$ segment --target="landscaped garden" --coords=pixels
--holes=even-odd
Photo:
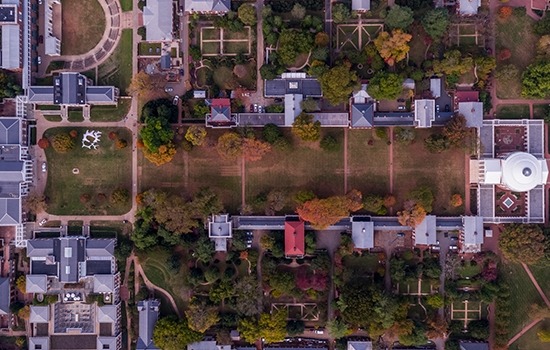
[[[96,46],[103,36],[106,26],[105,12],[97,0],[78,1],[74,0],[64,0],[62,6],[62,38],[61,47],[62,55],[74,55],[85,54]]]
[[[48,166],[48,178],[45,193],[47,200],[49,213],[60,215],[118,215],[126,213],[131,208],[131,199],[129,194],[131,190],[131,134],[129,130],[124,128],[99,128],[93,129],[102,133],[98,142],[94,144],[97,148],[82,148],[82,140],[87,128],[53,128],[46,131],[44,137],[49,140],[49,146],[45,149]],[[94,137],[88,135],[89,145],[93,144]]]

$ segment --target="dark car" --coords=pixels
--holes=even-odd
[[[251,248],[252,247],[253,237],[253,232],[251,231],[247,231],[246,234],[246,244],[247,248]]]
[[[449,104],[446,104],[444,110],[446,111],[444,112],[449,112],[450,111],[450,107]]]
[[[38,42],[39,44],[43,44],[44,40],[43,34],[42,36],[41,34],[38,38]]]

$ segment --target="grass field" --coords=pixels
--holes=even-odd
[[[140,42],[138,45],[138,53],[139,55],[150,56],[160,56],[161,54],[161,45],[162,44],[158,43]]]
[[[236,212],[241,204],[241,193],[240,164],[238,160],[230,161],[221,159],[215,148],[216,139],[224,132],[209,129],[207,140],[203,146],[196,148],[187,154],[180,148],[173,161],[160,167],[153,164],[144,158],[140,151],[140,164],[144,167],[140,179],[141,190],[156,188],[163,189],[178,194],[192,195],[202,187],[210,187],[219,195],[227,210],[231,212]]]
[[[518,14],[519,11],[514,11],[513,15],[505,20],[498,18],[496,20],[496,53],[505,48],[509,48],[512,54],[511,58],[505,61],[497,61],[497,68],[503,65],[510,64],[515,64],[521,73],[530,63],[531,64],[534,60],[536,52],[535,48],[538,37],[532,31],[532,25],[535,21],[524,14]],[[516,98],[520,97],[521,87],[521,74],[516,81],[502,83],[496,81],[497,95],[500,98]]]
[[[133,1],[131,0],[120,0],[121,8],[123,12],[132,11],[133,9]]]
[[[410,191],[422,185],[428,185],[432,190],[434,195],[433,214],[438,215],[457,215],[462,213],[463,208],[452,208],[449,203],[452,194],[459,193],[464,197],[465,175],[463,170],[465,166],[465,152],[461,149],[451,149],[438,154],[434,154],[427,151],[423,140],[438,129],[429,130],[416,129],[416,140],[410,145],[394,144],[394,193],[397,198],[397,208],[401,208],[403,202]]]
[[[45,119],[48,121],[55,122],[61,122],[63,120],[61,116],[62,115],[45,115],[44,118]]]
[[[131,98],[122,98],[118,100],[118,104],[116,107],[112,106],[92,106],[90,112],[90,120],[94,122],[115,121],[119,121],[123,119],[128,113],[131,106]]]
[[[285,151],[274,150],[259,162],[246,162],[246,193],[247,201],[251,200],[261,193],[273,189],[283,189],[291,192],[304,189],[311,190],[321,197],[343,194],[343,186],[344,182],[343,175],[343,151],[333,152],[327,152],[321,149],[316,143],[310,144],[301,142],[297,139],[293,139],[293,146],[291,150]],[[343,131],[339,129],[327,131],[323,128],[323,134],[330,134],[337,139],[341,145],[343,141]]]
[[[81,108],[77,108],[79,109],[69,109],[68,114],[68,121],[73,122],[80,122],[84,121],[83,112]]]
[[[376,137],[373,130],[350,130],[348,136],[348,165],[349,169],[348,184],[348,189],[356,188],[364,194],[373,193],[383,195],[387,194],[389,190],[389,147],[385,140],[381,140]],[[372,145],[369,145],[369,140],[373,140]]]
[[[214,55],[219,54],[220,50],[220,42],[203,42],[202,45],[202,53],[208,55]]]
[[[497,118],[504,119],[529,119],[530,117],[529,106],[522,104],[516,104],[512,105],[498,105],[496,110],[496,114]]]
[[[534,104],[533,107],[534,118],[537,119],[543,119],[545,115],[547,115],[549,106],[546,104]]]
[[[121,96],[125,94],[132,78],[132,56],[133,52],[132,47],[132,29],[123,29],[119,43],[117,47],[108,59],[98,67],[99,85],[113,85],[119,88]]]
[[[550,270],[547,266],[541,265],[533,265],[529,267],[538,283],[542,289],[546,296],[550,298]]]
[[[128,235],[132,230],[132,224],[114,221],[90,221],[90,233],[92,237],[99,238],[105,238],[114,237],[122,235]]]
[[[539,350],[550,350],[550,343],[542,343],[537,336],[537,332],[550,329],[550,319],[546,319],[536,325],[532,328],[509,347],[507,348],[510,350],[530,350],[534,349]]]
[[[249,45],[248,41],[244,41],[240,42],[225,42],[223,43],[224,53],[227,54],[237,54],[241,53],[246,54],[250,54],[249,49]]]
[[[49,200],[48,205],[48,213],[62,215],[98,215],[111,214],[115,215],[126,213],[131,208],[131,203],[113,204],[109,202],[109,197],[113,190],[121,187],[131,191],[131,135],[129,130],[124,128],[118,128],[119,137],[127,140],[130,144],[125,149],[119,150],[115,149],[114,142],[108,139],[108,133],[115,129],[107,128],[95,128],[103,133],[97,150],[90,150],[81,147],[81,141],[82,135],[86,128],[52,128],[45,131],[45,136],[50,138],[58,132],[68,132],[73,129],[78,131],[74,149],[64,154],[57,153],[51,146],[45,151],[48,163],[48,178],[45,193]],[[82,203],[80,198],[82,194],[87,194],[91,197],[87,203]],[[73,174],[73,168],[78,168],[80,174]],[[106,198],[97,195],[102,193]]]
[[[543,301],[525,271],[520,264],[508,263],[502,265],[502,277],[508,284],[510,288],[510,296],[509,300],[511,313],[510,320],[510,338],[516,334],[526,325],[532,320],[529,317],[530,305],[536,303],[543,305]]]
[[[97,0],[87,0],[83,1],[71,0],[63,0],[62,15],[62,38],[61,47],[62,55],[74,55],[83,54],[91,50],[98,44],[102,37],[106,27],[105,13]]]
[[[179,310],[183,310],[186,303],[182,296],[186,294],[187,291],[184,285],[184,279],[186,278],[187,268],[185,264],[182,264],[179,270],[175,271],[167,266],[167,262],[172,253],[159,247],[147,251],[145,255],[143,252],[138,252],[139,260],[148,279],[154,284],[170,293],[174,299]],[[187,260],[182,258],[183,262]]]
[[[204,40],[212,40],[219,39],[220,37],[220,29],[216,28],[207,27],[203,27],[202,29],[201,27],[201,38]]]

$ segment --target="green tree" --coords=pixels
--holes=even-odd
[[[351,12],[348,6],[342,3],[337,3],[333,5],[332,11],[333,21],[337,24],[342,23],[348,20],[351,16]]]
[[[408,144],[412,143],[415,139],[416,135],[415,130],[414,128],[410,128],[396,127],[394,130],[394,140],[400,143],[404,144]]]
[[[193,246],[194,252],[194,256],[199,262],[206,263],[210,262],[215,252],[213,245],[213,243],[207,236],[203,235],[197,240]]]
[[[193,210],[195,216],[201,218],[205,222],[210,215],[222,213],[224,209],[223,205],[216,193],[209,188],[203,187],[195,194],[191,203],[191,207]]]
[[[0,99],[9,98],[14,98],[15,96],[23,94],[23,91],[20,85],[17,84],[14,74],[10,74],[7,70],[0,69]]]
[[[140,131],[140,138],[143,143],[144,147],[151,152],[155,153],[158,152],[160,147],[171,143],[174,136],[174,132],[171,127],[169,123],[168,119],[163,118],[156,116],[152,116],[146,119],[146,123]]]
[[[270,80],[275,79],[278,75],[278,69],[275,65],[271,64],[265,64],[261,66],[260,70],[260,74],[263,80]]]
[[[400,29],[407,30],[414,20],[413,16],[413,12],[411,8],[404,6],[395,5],[389,10],[387,15],[385,19],[385,23],[389,29]]]
[[[185,201],[182,197],[175,195],[167,195],[165,192],[150,190],[142,194],[142,203],[147,209],[147,213],[150,221],[154,221],[159,225],[163,227],[172,234],[177,235],[185,234],[191,232],[194,228],[198,227],[198,223],[195,218],[196,216],[190,202]],[[142,215],[146,211],[141,211]]]
[[[210,107],[208,107],[204,101],[205,100],[201,100],[194,104],[193,109],[193,117],[196,118],[205,118],[206,114],[210,113]]]
[[[17,288],[21,293],[25,294],[26,292],[26,279],[25,275],[22,275],[17,278],[16,283]]]
[[[312,112],[320,110],[319,106],[318,101],[312,98],[307,98],[301,102],[301,107],[304,111],[308,112]]]
[[[278,48],[277,50],[278,58],[282,65],[289,66],[293,65],[299,54],[309,52],[313,47],[313,38],[310,33],[291,29],[283,29],[279,37]]]
[[[174,317],[165,317],[159,319],[156,324],[153,333],[153,341],[155,345],[164,350],[180,350],[186,347],[188,344],[202,340],[202,334],[194,331],[189,328],[186,320],[179,320]]]
[[[379,100],[390,99],[396,99],[400,95],[402,91],[402,87],[403,79],[398,75],[394,73],[390,73],[382,71],[378,71],[370,81],[368,86],[367,91],[372,98]]]
[[[522,91],[521,93],[523,97],[546,98],[550,93],[550,62],[541,62],[532,64],[523,72],[522,79]]]
[[[458,50],[452,50],[444,53],[444,58],[441,60],[435,60],[433,63],[433,69],[435,73],[440,74],[454,75],[458,76],[466,73],[472,70],[474,63],[473,58],[469,56],[462,57],[462,52]]]
[[[528,264],[534,264],[544,257],[545,243],[545,237],[540,226],[532,224],[509,224],[505,226],[504,230],[501,234],[499,242],[499,246],[505,258],[511,261],[518,262],[522,262]]]
[[[305,17],[306,13],[306,8],[300,4],[299,3],[295,3],[291,11],[291,15],[293,19],[297,20],[301,20]]]
[[[438,8],[430,11],[425,14],[422,19],[421,22],[422,25],[427,34],[435,40],[440,40],[447,31],[450,21],[448,12],[446,8]]]
[[[321,139],[320,146],[322,149],[328,152],[335,152],[339,150],[339,144],[335,137],[331,135],[327,135]]]
[[[278,292],[282,294],[287,294],[291,292],[291,291],[295,289],[295,278],[293,273],[286,271],[275,271],[275,273],[270,276],[269,281],[270,287]]]
[[[130,197],[129,191],[127,189],[123,188],[119,188],[115,190],[111,193],[111,197],[110,201],[115,204],[126,203],[129,201]]]
[[[432,212],[433,208],[434,197],[433,192],[430,187],[426,186],[420,186],[410,192],[409,195],[410,199],[414,200],[418,204],[424,208],[428,212]]]
[[[545,11],[544,16],[533,24],[533,29],[534,33],[540,36],[546,35],[550,34],[550,15],[547,15]]]
[[[259,318],[259,320],[249,319],[243,319],[239,324],[238,329],[243,339],[249,343],[254,343],[260,338],[264,339],[265,343],[271,343],[283,341],[286,335],[287,314],[280,311],[270,313],[262,313]]]
[[[487,320],[474,320],[468,323],[468,331],[473,338],[480,340],[488,340],[489,336],[489,324]]]
[[[255,25],[257,20],[256,17],[256,11],[255,7],[250,4],[244,4],[241,5],[238,9],[238,17],[242,23],[246,25],[251,26]]]
[[[288,335],[290,336],[294,336],[301,335],[305,330],[305,325],[303,321],[299,320],[292,320],[287,322],[286,330]]]
[[[404,32],[400,29],[393,29],[391,34],[385,31],[380,32],[374,42],[375,45],[380,55],[388,65],[393,66],[398,62],[406,58],[410,48],[408,44],[412,38],[412,35]]]
[[[214,306],[210,306],[206,305],[206,303],[193,300],[190,304],[188,308],[185,312],[188,322],[189,328],[194,331],[202,333],[206,332],[209,328],[216,324],[219,320],[218,308]]]
[[[333,319],[335,320],[329,320],[326,325],[326,328],[331,338],[335,339],[339,339],[347,336],[352,333],[351,332],[346,323],[341,320],[337,319]]]
[[[425,146],[428,151],[432,153],[440,153],[448,149],[449,149],[450,145],[449,140],[444,136],[440,134],[433,134],[424,140],[424,142]]]
[[[273,145],[274,144],[280,139],[284,137],[280,129],[277,125],[270,123],[264,126],[262,130],[262,135],[265,141]]]
[[[210,289],[209,294],[209,298],[212,302],[217,303],[223,302],[228,299],[234,296],[236,292],[233,281],[224,279],[220,281],[220,282]]]
[[[387,209],[384,205],[384,199],[382,196],[371,194],[364,196],[363,203],[363,208],[368,211],[375,214],[379,215],[383,215],[387,214]]]
[[[316,198],[316,196],[314,192],[310,190],[299,190],[294,196],[294,201],[298,204],[302,204],[308,201],[312,200]]]
[[[313,121],[313,116],[303,112],[296,117],[292,125],[292,132],[303,141],[316,141],[320,139],[321,125],[320,121]]]
[[[347,101],[352,92],[359,87],[359,80],[355,72],[351,70],[348,65],[341,65],[332,68],[323,74],[318,78],[323,92],[324,98],[328,100],[334,106]]]
[[[444,302],[443,297],[439,294],[435,294],[433,295],[429,295],[425,298],[427,299],[427,304],[431,307],[435,309],[438,309],[444,306]]]
[[[424,345],[428,340],[425,333],[424,326],[417,323],[412,329],[410,333],[399,334],[399,343],[405,346],[409,346]]]

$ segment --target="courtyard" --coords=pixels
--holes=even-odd
[[[97,0],[87,0],[83,1],[69,0],[64,0],[62,4],[62,55],[77,55],[86,53],[95,47],[101,39],[104,33],[106,26],[105,14],[101,5]]]
[[[356,24],[341,24],[336,27],[336,50],[339,51],[353,50],[360,51],[377,37],[378,33],[383,30],[383,24],[373,23],[360,23]]]
[[[252,39],[250,27],[245,27],[242,32],[233,32],[223,28],[207,27],[200,27],[200,46],[203,56],[216,56],[221,55],[234,56],[240,53],[250,55],[251,53],[251,43]]]
[[[74,138],[75,145],[73,149],[63,153],[58,153],[50,146],[45,150],[48,169],[48,176],[45,195],[48,199],[48,213],[58,215],[120,215],[129,211],[131,206],[130,199],[123,203],[113,203],[110,199],[112,192],[118,189],[131,190],[131,132],[125,128],[51,128],[46,131],[44,136],[52,141],[54,135],[76,131],[78,136]],[[83,148],[81,142],[82,137],[86,130],[94,130],[101,131],[102,135],[96,149]],[[125,148],[119,149],[115,146],[115,141],[109,139],[109,132],[116,132],[119,139],[124,139],[129,143]]]

